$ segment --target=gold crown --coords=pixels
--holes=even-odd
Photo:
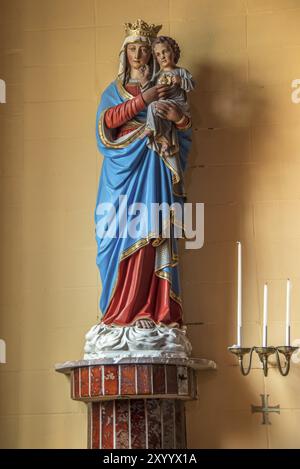
[[[124,24],[125,28],[125,32],[126,36],[138,36],[155,38],[162,27],[162,25],[147,24],[146,22],[140,19],[139,19],[134,23],[126,23]]]

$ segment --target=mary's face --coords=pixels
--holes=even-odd
[[[149,61],[151,56],[151,49],[149,46],[142,43],[129,43],[127,46],[127,60],[130,68],[133,69],[138,69],[142,66],[148,64]]]

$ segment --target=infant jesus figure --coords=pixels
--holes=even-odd
[[[160,99],[159,102],[174,103],[182,110],[184,116],[190,118],[190,112],[187,100],[187,93],[193,90],[195,86],[192,76],[188,71],[176,65],[180,57],[180,48],[175,40],[166,36],[160,36],[152,43],[153,54],[160,68],[159,72],[154,77],[156,84],[166,84],[171,86],[170,93],[167,99]],[[153,101],[147,108],[147,117],[144,135],[148,136],[148,146],[154,149],[162,156],[172,156],[178,152],[178,141],[176,129],[174,123],[161,117],[159,109],[156,106],[157,101]],[[144,70],[144,80],[148,79],[149,69]]]

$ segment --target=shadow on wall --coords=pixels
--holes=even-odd
[[[253,234],[253,194],[255,190],[255,159],[251,147],[251,128],[259,122],[267,125],[270,103],[266,91],[259,83],[247,83],[235,68],[223,67],[207,61],[194,67],[194,74],[197,84],[191,100],[193,123],[193,145],[185,178],[188,202],[204,202],[204,246],[199,250],[185,250],[181,242],[181,268],[185,321],[188,325],[188,334],[193,346],[193,356],[209,358],[217,361],[218,371],[198,372],[199,400],[187,404],[187,431],[189,448],[213,448],[256,447],[258,442],[263,447],[267,444],[265,428],[250,414],[250,403],[255,403],[264,388],[262,373],[259,368],[252,371],[249,377],[242,377],[233,358],[226,349],[236,342],[236,276],[237,252],[236,241],[241,239],[243,246],[243,269],[244,280],[247,284],[243,299],[243,319],[246,323],[244,339],[247,345],[259,340],[259,305]],[[269,137],[261,125],[259,144]]]

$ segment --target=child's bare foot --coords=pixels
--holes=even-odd
[[[151,129],[147,128],[146,128],[143,133],[142,133],[140,137],[141,139],[145,137],[149,137],[153,136],[153,132],[154,133]]]
[[[169,156],[170,154],[170,148],[168,144],[169,143],[165,143],[165,142],[161,144],[161,151],[164,156]]]

